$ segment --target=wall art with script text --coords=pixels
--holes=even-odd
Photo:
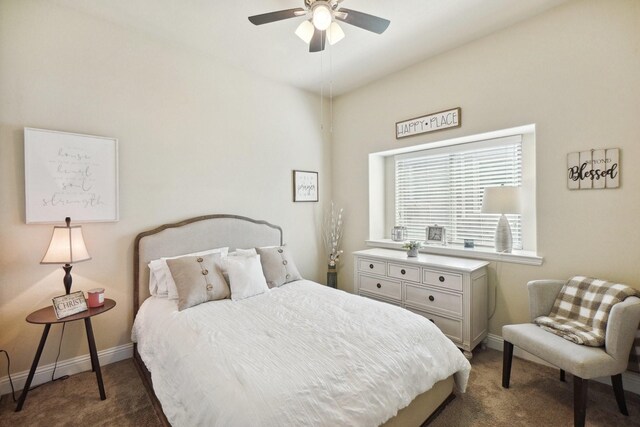
[[[119,220],[118,197],[118,139],[30,128],[24,128],[26,223],[58,223],[64,221],[64,217],[70,217],[75,222],[110,222]]]
[[[318,172],[309,171],[293,170],[293,202],[318,202],[319,198],[318,197],[319,192],[318,189]]]
[[[618,188],[620,184],[620,159],[618,147],[611,149],[592,149],[587,151],[575,152],[569,153],[567,157],[567,166],[568,188],[572,190],[577,189],[595,189]]]

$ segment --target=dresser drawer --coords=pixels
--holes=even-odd
[[[420,268],[416,267],[412,267],[403,265],[389,263],[388,266],[388,273],[387,273],[389,277],[397,278],[410,281],[419,282],[420,280]]]
[[[368,272],[373,274],[386,275],[386,263],[383,261],[378,261],[367,259],[360,259],[358,265],[358,270],[364,272]]]
[[[396,301],[384,299],[380,297],[372,295],[373,294],[364,294],[364,293],[360,295],[362,296],[376,301],[382,302],[400,307],[402,307],[400,301]]]
[[[397,300],[401,301],[401,284],[398,282],[363,275],[359,275],[359,290]]]
[[[449,315],[458,316],[462,317],[462,294],[445,292],[437,290],[433,288],[406,284],[405,300],[407,304],[421,307],[427,309],[444,312]]]
[[[434,323],[445,335],[453,341],[457,343],[462,343],[463,339],[462,326],[462,320],[456,319],[452,319],[434,314],[429,312],[425,312],[411,309],[409,310],[424,317],[428,319]]]
[[[423,272],[423,283],[436,286],[445,287],[453,290],[462,291],[463,288],[462,283],[462,277],[460,274],[440,272],[439,271],[424,269]]]
[[[487,268],[488,262],[440,255],[421,254],[418,258],[407,258],[405,253],[396,250],[377,248],[354,252],[353,282],[355,291],[362,296],[400,306],[432,321],[452,341],[464,351],[465,356],[472,358],[472,349],[487,336],[488,329],[487,306],[488,299],[487,292],[488,285]]]

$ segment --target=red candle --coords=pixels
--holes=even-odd
[[[87,291],[88,297],[88,306],[93,308],[100,307],[104,305],[104,288],[95,288]]]

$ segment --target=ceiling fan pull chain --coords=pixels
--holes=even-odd
[[[329,119],[329,131],[332,135],[333,131],[333,87],[332,89],[333,84],[332,63],[332,47],[329,47],[328,51],[329,59],[329,96],[330,106],[329,104],[330,109],[329,114],[330,112]]]
[[[320,126],[321,130],[324,130],[324,126],[323,103],[324,96],[323,71],[323,51],[321,51],[320,54],[320,109]]]

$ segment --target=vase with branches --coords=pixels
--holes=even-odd
[[[323,240],[326,252],[328,255],[328,268],[327,281],[329,286],[337,287],[337,265],[340,255],[344,252],[340,249],[343,232],[343,208],[338,208],[331,201],[330,210],[325,216],[323,227]]]

